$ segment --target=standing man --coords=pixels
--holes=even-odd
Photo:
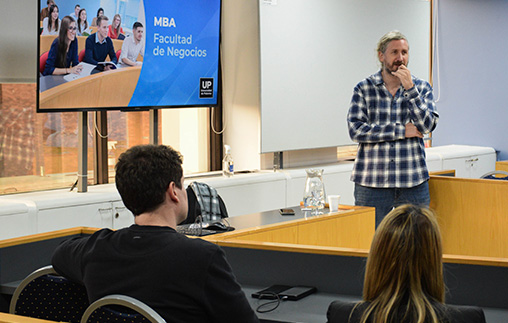
[[[113,63],[117,64],[117,59],[112,41],[108,36],[108,18],[105,16],[98,16],[97,19],[97,32],[92,34],[87,37],[85,45],[85,53],[84,62],[91,64],[96,65],[100,62],[105,61],[108,56]],[[103,70],[106,71],[110,69],[110,66],[106,66]]]
[[[169,146],[142,145],[132,147],[121,155],[116,166],[116,185],[125,205],[135,215],[135,225],[115,231],[108,229],[101,230],[88,237],[80,237],[65,241],[56,249],[52,259],[53,266],[57,272],[72,280],[85,285],[90,302],[111,294],[121,294],[133,297],[147,304],[168,322],[235,322],[254,323],[258,321],[233,273],[222,249],[214,244],[197,238],[193,239],[176,232],[176,225],[187,218],[188,204],[182,168],[182,156]]]
[[[134,66],[142,64],[140,62],[136,62],[138,55],[144,56],[144,42],[142,41],[144,29],[142,24],[139,22],[135,22],[133,25],[133,33],[132,37],[128,37],[123,41],[120,58],[120,63],[130,66]]]
[[[354,141],[360,143],[351,178],[355,185],[355,205],[376,207],[376,227],[393,207],[406,203],[429,206],[430,200],[428,182],[429,175],[426,164],[423,135],[435,130],[439,117],[433,99],[432,89],[429,83],[413,76],[408,68],[409,54],[409,46],[406,37],[396,30],[386,34],[379,40],[377,49],[381,70],[358,83],[354,90],[347,118],[350,137]]]

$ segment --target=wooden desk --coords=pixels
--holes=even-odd
[[[141,70],[141,66],[127,67],[95,74],[84,77],[59,85],[40,93],[39,97],[40,103],[40,107],[45,109],[60,108],[76,108],[109,107],[127,106],[130,101],[136,87]]]
[[[47,320],[33,318],[22,316],[5,313],[0,313],[0,322],[3,323],[45,323],[56,322]]]
[[[282,216],[277,210],[227,218],[231,226],[236,227],[235,231],[207,237],[206,240],[217,242],[224,241],[248,241],[278,243],[285,243],[303,245],[330,246],[363,249],[369,249],[375,229],[375,214],[373,208],[341,205],[339,211],[334,213],[328,213],[328,209],[324,209],[323,214],[314,217],[310,211],[303,211],[298,207],[291,208],[296,211],[294,216]]]
[[[443,239],[443,249],[445,254],[481,257],[499,258],[508,261],[508,181],[430,176],[429,187],[431,199],[431,206],[437,213]]]
[[[367,217],[367,222],[374,221],[374,212],[373,208],[352,207],[353,211],[307,218],[303,212],[298,213],[293,217],[283,217],[276,211],[229,218],[230,224],[236,227],[235,231],[206,237],[206,239],[219,245],[223,248],[238,280],[245,290],[252,306],[256,302],[249,298],[252,291],[274,284],[303,285],[317,286],[319,292],[312,298],[306,300],[305,304],[316,307],[309,308],[302,307],[303,302],[282,307],[282,312],[291,310],[292,314],[288,316],[281,314],[283,319],[289,320],[296,307],[301,311],[295,314],[306,317],[305,321],[324,321],[329,300],[348,296],[358,300],[362,296],[363,276],[368,249],[336,246],[322,246],[315,244],[303,244],[279,242],[276,234],[264,234],[270,231],[295,229],[298,231],[308,225],[312,226],[316,225],[321,235],[333,237],[334,226],[330,224],[336,221],[350,221],[351,216]],[[444,255],[445,281],[447,285],[447,302],[454,304],[475,305],[500,309],[503,314],[508,314],[508,259],[452,255]],[[20,280],[34,270],[50,263],[52,252],[60,242],[72,236],[86,235],[96,232],[97,228],[75,228],[25,237],[0,241],[0,282],[3,288],[2,293],[7,293],[6,283]],[[304,243],[321,243],[311,234],[294,234],[283,238],[298,242],[305,241],[300,239],[310,238]],[[268,319],[275,319],[272,314],[259,316]],[[272,237],[273,241],[258,241],[265,237]],[[306,320],[308,316],[315,318]]]
[[[316,286],[318,293],[298,302],[283,302],[278,310],[271,313],[257,314],[260,318],[274,321],[325,322],[326,309],[333,299],[360,299],[362,294],[365,264],[368,251],[335,247],[301,246],[292,244],[272,243],[264,243],[249,241],[219,241],[235,274],[242,286],[253,308],[259,304],[249,296],[252,292],[275,284]],[[444,255],[444,273],[446,287],[446,302],[450,304],[483,306],[488,323],[505,323],[508,316],[508,266],[502,267],[491,265],[472,265],[464,263],[450,263],[449,255]]]

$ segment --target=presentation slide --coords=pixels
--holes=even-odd
[[[220,28],[220,0],[151,0],[107,1],[85,0],[79,2],[82,8],[87,8],[87,19],[89,26],[100,5],[108,19],[107,25],[113,24],[115,15],[120,15],[124,38],[112,39],[115,53],[119,59],[123,43],[133,39],[133,23],[139,21],[144,27],[142,40],[144,51],[138,57],[137,65],[133,67],[118,62],[115,69],[97,73],[96,64],[90,64],[85,53],[91,37],[96,43],[101,28],[91,26],[90,36],[77,36],[80,63],[83,67],[80,74],[56,75],[44,75],[40,70],[38,112],[72,110],[131,109],[200,106],[212,106],[217,104]],[[60,10],[59,19],[67,15],[67,11],[74,10],[74,6]],[[41,36],[39,43],[43,46],[45,37],[50,37],[48,45],[58,36]],[[40,48],[39,56],[52,49],[46,44],[46,48]],[[108,55],[105,61],[111,60]]]

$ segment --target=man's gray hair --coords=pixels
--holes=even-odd
[[[401,40],[401,39],[405,40],[408,44],[409,47],[409,42],[408,42],[406,37],[400,32],[398,30],[394,30],[389,32],[382,36],[378,43],[377,48],[377,52],[380,52],[384,54],[387,48],[389,43],[394,40]]]

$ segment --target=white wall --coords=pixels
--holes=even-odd
[[[438,54],[434,62],[434,88],[439,100],[436,106],[441,117],[433,136],[434,145],[463,144],[493,147],[500,151],[499,160],[508,160],[508,143],[505,132],[508,119],[508,104],[506,98],[508,63],[508,44],[507,40],[508,22],[508,0],[447,0],[437,2],[435,13],[438,17],[437,36],[438,44],[436,50]]]

